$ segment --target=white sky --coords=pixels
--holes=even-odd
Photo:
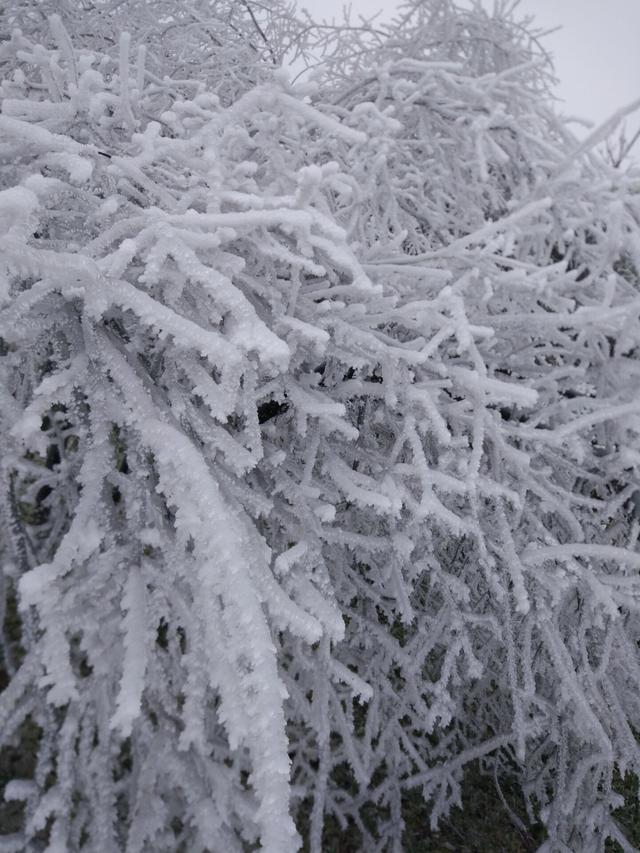
[[[560,81],[557,94],[562,100],[558,109],[565,115],[577,116],[599,123],[621,107],[640,97],[640,0],[521,0],[517,13],[521,16],[534,15],[539,26],[548,29],[561,25],[562,30],[548,36],[543,42],[554,58],[556,73]],[[300,6],[305,6],[315,17],[340,18],[344,0],[299,0]],[[354,16],[359,12],[370,14],[382,9],[385,14],[392,12],[396,5],[395,0],[350,0]],[[630,127],[636,127],[640,122],[640,112],[629,121]],[[493,0],[484,0],[490,8]],[[582,132],[575,125],[574,132]]]

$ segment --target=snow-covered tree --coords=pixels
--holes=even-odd
[[[639,772],[640,605],[638,394],[640,222],[636,175],[608,166],[568,132],[550,107],[547,58],[505,5],[492,16],[442,0],[411,1],[387,27],[314,28],[285,4],[70,2],[15,5],[11,40],[0,43],[0,413],[3,588],[10,612],[17,594],[22,638],[2,644],[8,685],[0,696],[0,736],[15,742],[26,720],[38,730],[35,774],[9,782],[4,797],[25,803],[22,828],[0,840],[6,850],[241,851],[256,843],[271,853],[298,850],[301,828],[313,853],[320,853],[327,819],[354,832],[365,850],[402,851],[404,794],[420,789],[435,824],[457,802],[467,765],[519,781],[531,817],[546,826],[545,851],[597,851],[610,836],[631,850],[614,819],[613,770]],[[314,68],[294,85],[280,63],[297,52]]]

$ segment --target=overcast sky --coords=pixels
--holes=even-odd
[[[575,115],[600,123],[620,107],[640,96],[640,0],[521,0],[518,11],[522,16],[533,14],[538,24],[546,29],[561,25],[562,30],[548,36],[543,42],[553,56],[560,83],[556,94],[564,100],[558,107],[566,115]],[[299,0],[300,5],[307,7],[316,17],[340,16],[344,0]],[[397,4],[392,0],[352,0],[351,5],[354,14],[360,11],[369,14],[381,9],[388,15]],[[640,117],[636,114],[632,125],[637,126]],[[486,5],[491,8],[494,0],[486,0]]]

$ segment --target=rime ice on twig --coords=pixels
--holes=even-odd
[[[310,850],[320,853],[327,816],[360,834],[362,850],[402,850],[403,792],[418,787],[430,805],[433,826],[458,801],[465,767],[474,761],[497,778],[516,774],[531,813],[538,807],[550,839],[542,849],[602,850],[607,835],[618,839],[612,769],[640,771],[639,722],[638,441],[638,204],[633,175],[609,168],[575,143],[545,104],[546,70],[533,42],[512,18],[440,2],[409,3],[396,24],[338,29],[303,25],[279,2],[268,15],[246,4],[148,4],[132,0],[111,10],[130,36],[105,31],[96,3],[77,33],[63,1],[45,33],[31,16],[0,48],[2,83],[0,190],[0,393],[4,588],[19,590],[24,660],[7,637],[4,666],[10,684],[0,696],[1,737],[14,738],[27,718],[42,729],[34,780],[13,780],[5,796],[25,802],[25,822],[14,842],[24,850],[46,828],[51,849],[154,851],[242,850],[257,841],[271,853],[297,850],[294,816],[308,816]],[[271,66],[293,48],[317,67],[299,89]]]

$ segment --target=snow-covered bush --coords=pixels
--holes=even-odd
[[[430,806],[433,825],[458,801],[466,766],[477,761],[498,779],[517,777],[532,820],[542,819],[549,838],[541,850],[597,851],[609,835],[626,844],[614,819],[613,772],[640,771],[639,556],[638,286],[640,215],[633,174],[608,167],[567,132],[548,104],[547,68],[534,40],[503,8],[495,17],[442,0],[413,2],[385,29],[311,30],[283,4],[259,13],[251,4],[62,3],[43,28],[41,9],[23,3],[28,26],[0,45],[0,298],[3,587],[10,612],[17,592],[22,636],[2,644],[8,685],[0,696],[0,734],[14,743],[26,721],[38,730],[35,774],[9,783],[4,797],[25,803],[21,831],[0,837],[0,850],[242,851],[256,842],[271,853],[298,850],[297,818],[313,853],[321,852],[327,819],[353,829],[363,850],[403,850],[403,794],[418,788]],[[315,50],[320,59],[308,82],[292,85],[278,65],[286,54]],[[118,38],[101,24],[108,9],[130,28]]]

